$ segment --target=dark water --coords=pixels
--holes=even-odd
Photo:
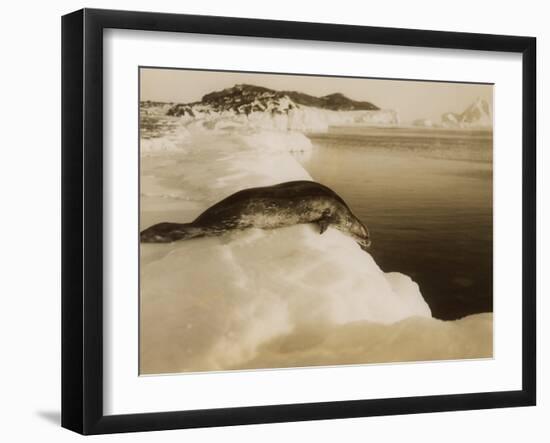
[[[370,229],[373,242],[371,253],[384,271],[398,271],[411,276],[418,284],[435,317],[443,319],[454,319],[475,313],[492,311],[492,132],[449,131],[426,129],[395,129],[333,128],[329,133],[310,136],[316,148],[310,157],[298,158],[314,179],[332,188],[343,197],[354,212]]]

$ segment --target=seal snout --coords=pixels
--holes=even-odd
[[[350,233],[363,250],[368,250],[366,249],[370,247],[371,243],[369,232],[365,225],[358,220],[359,219],[354,218],[351,224],[349,231]]]
[[[359,237],[355,237],[356,242],[358,243],[361,248],[362,249],[366,251],[371,245],[371,240],[367,232],[366,236]]]
[[[365,251],[370,248],[372,242],[371,241],[368,237],[367,239],[360,243],[361,249],[365,250]]]

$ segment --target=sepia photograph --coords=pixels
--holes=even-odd
[[[139,375],[253,370],[480,359],[493,358],[493,84],[202,70],[161,67],[139,67],[139,214],[140,226]]]

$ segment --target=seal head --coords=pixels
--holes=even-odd
[[[349,235],[353,237],[363,250],[365,250],[369,248],[371,244],[370,234],[366,226],[362,223],[352,214],[352,217],[348,217],[343,220],[342,226],[338,225],[335,225],[336,228]]]

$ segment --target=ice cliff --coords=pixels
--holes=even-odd
[[[183,121],[201,125],[208,129],[217,129],[235,126],[240,127],[247,126],[275,130],[295,130],[305,132],[324,132],[332,125],[394,126],[400,122],[396,112],[391,110],[382,110],[370,102],[353,100],[339,93],[318,97],[294,91],[279,91],[251,85],[243,84],[205,95],[201,101],[184,104],[175,104],[167,110],[167,116],[179,116]]]

